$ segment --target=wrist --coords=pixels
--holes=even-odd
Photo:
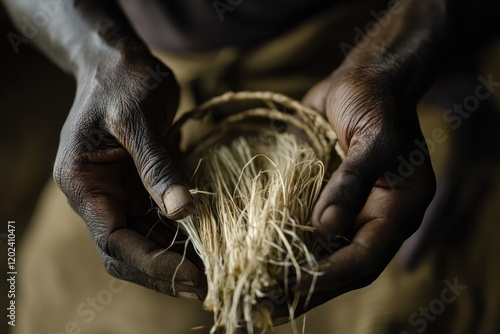
[[[105,34],[111,34],[111,32],[104,33],[93,31],[87,35],[83,42],[73,49],[71,60],[74,65],[74,75],[78,84],[85,83],[96,78],[102,79],[115,77],[118,73],[126,71],[128,67],[133,66],[138,59],[153,58],[149,51],[144,43],[134,36],[126,35],[121,35],[116,31],[111,39]]]
[[[367,32],[364,38],[348,55],[339,68],[341,72],[352,72],[361,73],[371,78],[382,78],[396,94],[408,100],[417,101],[430,84],[432,80],[437,73],[445,55],[448,31],[446,26],[447,18],[447,8],[444,0],[437,1],[433,0],[424,0],[417,2],[405,2],[397,13],[388,12],[390,17],[380,19],[386,22],[384,27],[381,22],[378,27],[372,30],[380,33]]]

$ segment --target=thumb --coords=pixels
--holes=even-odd
[[[134,143],[129,151],[131,154],[142,181],[146,189],[163,212],[168,219],[175,220],[182,219],[190,214],[194,208],[193,199],[189,192],[187,179],[185,174],[179,170],[173,151],[169,149],[161,136],[152,133],[147,131],[145,135],[136,136]]]
[[[146,115],[138,112],[135,117],[122,119],[122,123],[116,136],[131,156],[145,188],[166,217],[172,220],[176,220],[181,219],[189,215],[194,209],[193,199],[188,189],[188,184],[187,177],[178,167],[177,161],[178,157],[174,154],[174,150],[168,147],[165,137],[161,135],[162,132],[159,127],[157,122],[153,122],[146,119]]]
[[[332,235],[338,235],[345,231],[350,224],[355,221],[356,217],[363,207],[376,181],[386,167],[386,160],[382,157],[387,155],[387,151],[382,154],[381,150],[373,146],[369,148],[362,144],[358,144],[350,148],[346,158],[332,175],[322,192],[313,210],[312,221],[313,226],[317,229],[318,233],[325,236]]]
[[[331,82],[325,79],[312,87],[304,96],[301,101],[304,105],[309,107],[321,113],[325,112],[326,99],[331,87]]]

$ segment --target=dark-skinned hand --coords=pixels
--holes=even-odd
[[[133,58],[117,56],[116,64],[109,64],[88,72],[84,78],[78,78],[78,87],[74,103],[63,128],[54,170],[54,178],[68,198],[71,205],[83,218],[100,253],[106,270],[112,275],[164,293],[194,299],[202,299],[205,294],[202,271],[187,258],[182,260],[183,247],[176,244],[164,251],[170,246],[176,231],[157,223],[159,219],[156,211],[151,209],[154,204],[170,219],[180,219],[192,211],[192,199],[187,190],[183,176],[177,171],[173,149],[166,146],[164,139],[175,114],[179,97],[179,89],[171,71],[150,55],[140,54]],[[171,283],[175,272],[175,284]]]

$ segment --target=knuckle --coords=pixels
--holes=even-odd
[[[86,217],[85,221],[91,236],[97,246],[107,254],[112,255],[109,245],[109,238],[110,234],[105,223],[102,222],[102,218],[94,217],[98,214],[91,209],[87,209],[88,212],[82,214]]]
[[[123,273],[120,263],[119,263],[108,255],[102,252],[101,253],[101,257],[103,265],[107,273],[116,278],[121,279],[127,279]]]
[[[150,288],[153,290],[159,292],[161,291],[161,288],[159,282],[156,280],[155,280],[151,283]]]
[[[68,184],[71,177],[72,172],[69,164],[68,163],[68,153],[64,152],[57,155],[53,170],[53,178],[57,185],[64,191],[64,190]]]
[[[147,95],[147,93],[138,87],[132,88],[129,87],[126,91],[127,93],[116,96],[109,103],[106,109],[106,113],[104,119],[105,128],[114,136],[120,140],[125,145],[129,144],[139,136],[145,133],[148,129],[146,118],[146,110],[143,106],[143,102]]]
[[[153,280],[153,281],[150,286],[151,289],[155,291],[165,293],[164,285],[159,283],[161,282],[157,280]]]
[[[56,157],[56,162],[55,162],[52,175],[53,179],[57,185],[67,197],[70,204],[77,212],[81,213],[79,209],[83,201],[84,196],[83,191],[84,193],[83,187],[78,175],[81,170],[84,163],[82,159],[79,160],[74,158],[74,154],[70,152],[63,152]]]
[[[179,296],[177,295],[180,291],[177,289],[179,288],[174,288],[171,281],[163,281],[156,279],[150,279],[148,284],[147,285],[148,288],[158,292],[172,296]]]
[[[74,153],[70,151],[67,151],[57,155],[52,174],[54,180],[57,185],[66,196],[72,208],[82,216],[85,204],[86,192],[82,175],[84,169],[87,161],[84,157],[76,158]]]
[[[363,113],[370,110],[375,110],[382,106],[393,102],[390,86],[386,77],[381,73],[370,69],[366,70],[359,69],[341,77],[337,81],[329,97],[331,101],[337,108],[355,113]]]

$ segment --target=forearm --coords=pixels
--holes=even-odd
[[[57,1],[44,1],[45,4],[51,3],[49,14],[46,5],[42,8],[41,1],[35,0],[3,0],[6,7],[14,23],[22,31],[26,29],[27,21],[33,22],[32,18],[43,13],[48,19],[33,26],[37,29],[30,32],[30,36],[24,36],[37,45],[42,52],[64,70],[74,75],[77,79],[86,76],[88,71],[97,70],[100,64],[111,61],[116,62],[121,60],[129,54],[147,52],[147,48],[136,35],[119,8],[113,1],[101,0],[91,0],[79,1],[75,0]]]

